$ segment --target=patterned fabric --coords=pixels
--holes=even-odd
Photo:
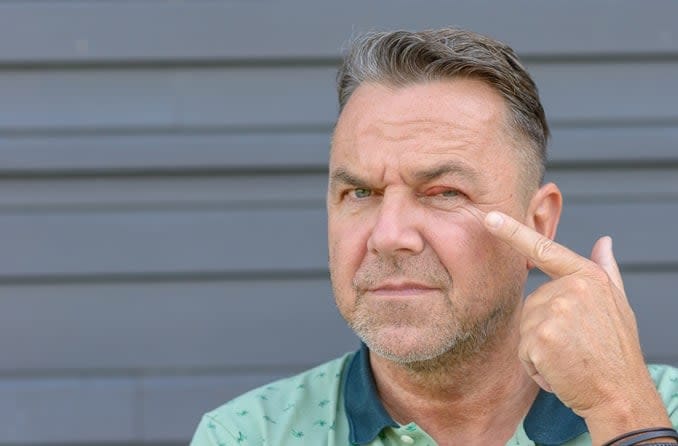
[[[191,446],[269,445],[274,446],[303,445],[328,446],[357,444],[375,446],[405,445],[434,446],[436,442],[414,423],[400,426],[390,418],[377,397],[370,368],[367,349],[363,346],[359,352],[348,354],[293,377],[281,380],[251,391],[204,415],[191,442]],[[515,446],[546,445],[581,446],[591,444],[584,422],[551,394],[544,392],[538,396],[523,423],[520,423],[507,445]],[[674,427],[678,427],[678,369],[666,366],[650,365],[649,369],[670,415]]]

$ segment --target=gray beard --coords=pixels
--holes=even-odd
[[[397,356],[388,351],[377,347],[374,349],[366,343],[372,352],[418,374],[427,374],[449,368],[452,364],[463,364],[480,355],[487,349],[499,335],[504,333],[504,329],[508,326],[517,305],[503,305],[497,307],[489,314],[466,329],[459,331],[454,338],[441,348],[426,355],[410,355],[406,357]]]
[[[504,334],[511,321],[520,301],[522,293],[522,287],[515,287],[504,292],[498,304],[488,313],[474,321],[464,323],[460,320],[459,325],[449,330],[454,333],[447,342],[439,344],[438,348],[422,351],[411,352],[407,355],[398,355],[377,341],[372,330],[369,321],[355,322],[349,322],[349,326],[368,347],[370,351],[417,374],[427,374],[449,368],[452,364],[462,364],[483,353],[500,337]]]

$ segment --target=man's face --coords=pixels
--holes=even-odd
[[[504,322],[508,320],[520,301],[527,270],[526,261],[484,230],[482,221],[485,211],[499,210],[523,220],[526,209],[523,192],[519,189],[521,166],[507,131],[504,102],[499,94],[479,80],[458,79],[391,88],[383,85],[363,84],[355,91],[342,112],[336,127],[330,157],[330,178],[327,202],[328,210],[330,270],[337,305],[343,317],[373,351],[389,359],[403,363],[429,360],[451,351],[477,348]]]

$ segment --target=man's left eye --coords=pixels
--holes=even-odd
[[[455,190],[445,190],[440,192],[440,195],[447,198],[451,198],[455,197],[459,195],[459,192]]]

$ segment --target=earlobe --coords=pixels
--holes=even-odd
[[[528,207],[525,224],[545,236],[551,239],[555,238],[562,209],[562,195],[558,187],[553,183],[547,183],[540,188],[532,198]],[[535,266],[528,260],[528,270]]]

